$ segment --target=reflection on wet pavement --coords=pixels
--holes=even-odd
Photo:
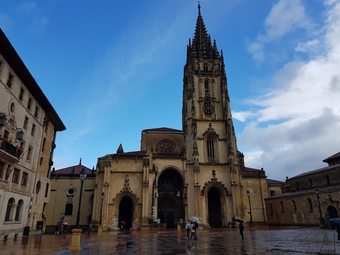
[[[198,240],[186,240],[185,232],[167,231],[157,232],[145,231],[147,232],[134,231],[126,233],[105,233],[97,235],[96,233],[89,235],[83,232],[81,242],[81,250],[78,252],[72,252],[68,249],[71,239],[71,234],[59,235],[40,235],[25,237],[16,241],[10,240],[5,243],[0,244],[0,254],[13,255],[27,255],[46,254],[51,255],[55,254],[60,255],[77,254],[81,255],[94,254],[166,254],[211,254],[215,255],[220,254],[262,254],[340,254],[340,241],[336,240],[336,235],[334,230],[313,228],[257,229],[245,230],[245,239],[242,240],[237,229],[207,230],[198,232]]]

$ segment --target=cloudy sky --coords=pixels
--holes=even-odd
[[[197,1],[170,0],[118,1],[104,1],[28,0],[0,0],[0,25],[67,127],[66,131],[58,134],[54,160],[56,169],[77,164],[80,157],[86,166],[91,167],[96,165],[97,158],[116,151],[121,142],[125,151],[139,150],[141,129],[164,127],[181,129],[182,83],[187,41],[193,36],[197,13]],[[269,178],[282,180],[307,170],[313,170],[327,165],[321,160],[340,151],[340,102],[340,0],[278,0],[274,1],[224,0],[201,0],[202,14],[211,39],[216,39],[218,48],[223,49],[228,79],[231,103],[239,150],[244,153],[247,166],[265,169]]]

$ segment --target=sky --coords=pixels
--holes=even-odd
[[[140,149],[141,130],[162,127],[181,129],[182,93],[183,70],[186,59],[186,48],[189,38],[193,37],[197,15],[197,1],[169,0],[114,1],[110,0],[95,1],[83,0],[0,0],[0,25],[18,53],[66,126],[66,130],[57,134],[53,165],[57,169],[78,164],[80,157],[84,165],[90,168],[95,167],[98,158],[115,152],[121,143],[125,151],[135,151]],[[224,54],[232,113],[239,150],[244,154],[246,166],[265,169],[268,178],[282,180],[300,173],[327,166],[322,160],[340,151],[340,42],[340,0],[283,0],[261,1],[237,0],[201,0],[201,11],[207,30]]]

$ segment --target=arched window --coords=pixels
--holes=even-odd
[[[207,72],[208,70],[208,65],[209,64],[205,63],[203,65],[203,71]]]
[[[293,211],[296,212],[297,211],[296,204],[294,200],[292,200],[293,207]]]
[[[273,216],[273,207],[272,203],[268,204],[270,205],[269,211],[270,209],[270,215]]]
[[[41,186],[41,182],[39,180],[36,184],[36,193],[38,194],[40,190]]]
[[[208,161],[215,161],[215,140],[213,136],[211,135],[209,135],[206,140],[207,150]]]
[[[23,204],[23,200],[19,200],[16,208],[15,219],[15,221],[19,221],[21,220],[22,212]]]
[[[284,206],[283,201],[280,202],[281,206],[281,213],[284,213]]]
[[[13,208],[15,204],[15,202],[14,198],[10,198],[8,201],[6,212],[5,219],[5,221],[10,221],[12,220],[13,212]]]
[[[211,115],[213,112],[213,106],[210,100],[208,99],[209,100],[205,100],[204,103],[204,107],[203,109],[205,114],[207,115]]]
[[[65,206],[65,214],[63,215],[67,216],[71,216],[73,211],[73,204],[69,203],[68,202]]]
[[[209,89],[209,82],[210,81],[206,80],[204,86],[205,92],[205,96],[209,95],[210,94]]]
[[[312,201],[309,197],[308,199],[309,211],[312,212],[313,212],[313,206]]]
[[[49,183],[46,183],[45,192],[45,197],[48,197],[49,187]]]

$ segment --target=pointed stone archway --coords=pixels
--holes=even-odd
[[[127,229],[131,229],[132,228],[133,212],[133,202],[131,198],[129,196],[125,195],[121,200],[119,204],[119,216],[118,221],[120,225],[118,226],[121,228]]]
[[[226,197],[231,195],[226,186],[222,182],[217,179],[215,170],[212,170],[212,176],[211,180],[205,183],[201,190],[201,196],[205,196],[205,204],[207,209],[206,220],[210,227],[215,228],[221,227],[227,224],[226,214],[227,208],[227,201]]]
[[[177,223],[184,220],[183,192],[183,181],[182,177],[177,170],[170,168],[163,171],[160,176],[158,180],[158,202],[157,200],[158,208],[157,214],[161,224],[162,222],[168,228],[176,228]]]
[[[222,227],[222,212],[221,195],[219,189],[215,187],[211,187],[208,192],[208,222],[211,228],[217,228]]]

